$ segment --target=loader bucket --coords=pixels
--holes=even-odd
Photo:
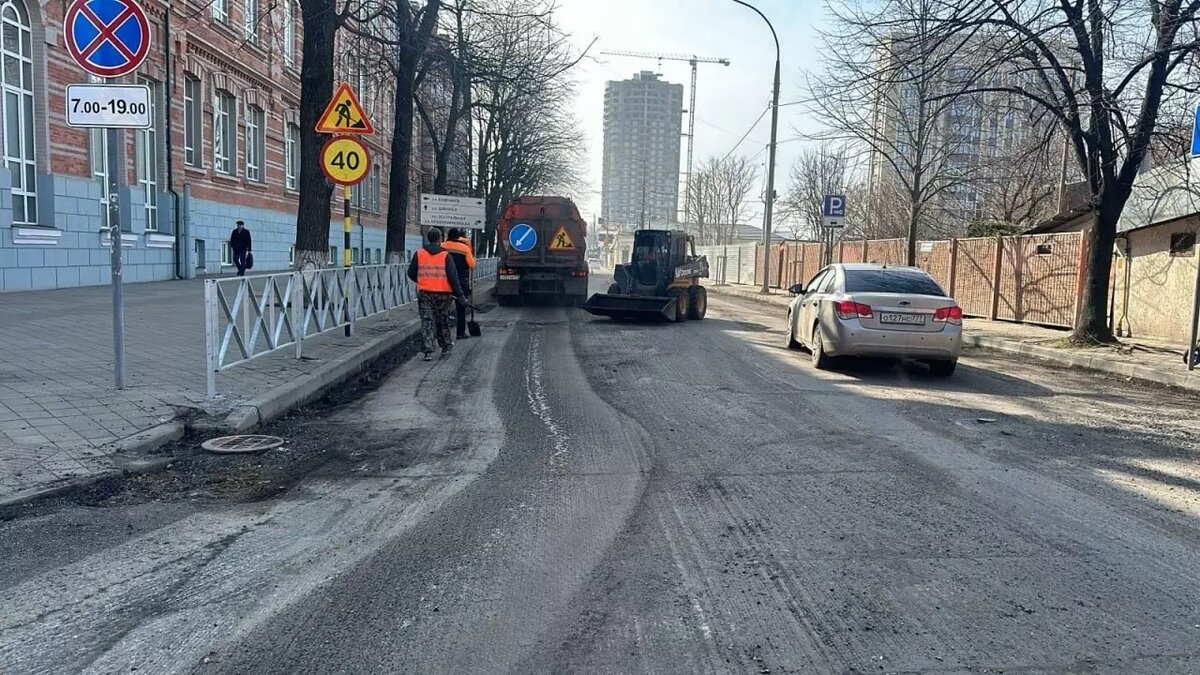
[[[666,297],[639,296],[604,294],[594,294],[581,308],[594,315],[610,317],[616,319],[640,319],[673,320],[677,299]]]

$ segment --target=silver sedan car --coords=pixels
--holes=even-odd
[[[921,269],[870,264],[834,264],[822,270],[806,285],[798,284],[789,289],[796,296],[788,308],[786,345],[792,349],[804,347],[811,352],[814,366],[823,369],[830,367],[833,358],[846,356],[911,358],[927,362],[933,374],[948,377],[954,372],[960,352],[962,333],[962,311],[933,278]]]

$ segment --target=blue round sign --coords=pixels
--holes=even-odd
[[[135,71],[147,56],[150,46],[150,25],[143,10],[135,0],[74,0],[66,11],[64,23],[64,34],[67,50],[76,62],[88,72],[101,77],[117,77]]]
[[[519,223],[510,230],[508,238],[509,245],[515,250],[519,252],[527,252],[533,248],[537,242],[537,234],[533,227],[525,223]]]

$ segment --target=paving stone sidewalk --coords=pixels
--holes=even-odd
[[[218,415],[319,368],[324,363],[408,323],[416,313],[407,307],[361,321],[350,339],[335,330],[305,340],[303,361],[287,348],[217,374],[221,399],[206,402],[203,280],[126,284],[126,389],[114,389],[112,357],[111,290],[109,286],[0,294],[0,501],[38,489],[111,469],[121,441],[198,410]]]
[[[1121,338],[1121,344],[1115,346],[1077,347],[1064,343],[1069,333],[1065,330],[1018,323],[969,318],[964,323],[964,344],[1034,357],[1065,366],[1094,370],[1117,376],[1200,391],[1200,369],[1189,373],[1182,355],[1187,346],[1149,338]],[[731,285],[708,287],[713,294],[732,296],[767,304],[785,311],[793,296],[778,288],[764,297],[757,286]]]

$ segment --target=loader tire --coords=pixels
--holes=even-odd
[[[616,283],[612,283],[608,289],[607,294],[612,295],[620,295],[621,291],[620,285]]]
[[[675,312],[672,318],[673,322],[682,322],[688,320],[689,304],[688,302],[689,296],[686,291],[679,289],[672,289],[668,294],[668,296],[676,299]]]
[[[497,295],[496,298],[497,304],[502,307],[507,307],[516,305],[520,297],[512,295]]]
[[[689,299],[688,314],[688,318],[692,320],[700,320],[705,317],[707,309],[707,293],[705,288],[701,286],[694,286],[688,290]]]

